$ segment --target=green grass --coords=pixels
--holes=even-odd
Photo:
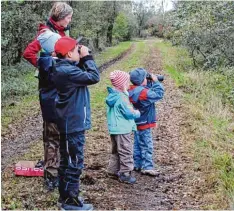
[[[166,72],[173,78],[175,82],[178,87],[182,87],[182,86],[186,85],[187,80],[188,80],[185,75],[184,71],[189,69],[190,67],[191,69],[191,59],[189,58],[187,53],[185,49],[179,48],[171,48],[171,47],[170,43],[166,42],[157,42],[156,45],[160,50],[164,59],[164,63],[163,67]],[[170,49],[170,51],[167,50]]]
[[[233,97],[231,93],[233,89],[234,77],[230,77],[233,73],[233,69],[223,71],[223,67],[215,71],[206,71],[192,67],[192,61],[185,49],[178,47],[172,47],[170,43],[166,42],[162,42],[154,44],[161,50],[163,58],[163,66],[166,71],[174,80],[177,86],[182,88],[184,92],[184,101],[186,106],[187,112],[190,115],[188,120],[190,127],[189,131],[193,134],[191,142],[191,152],[194,156],[195,165],[194,167],[202,170],[206,176],[206,184],[208,188],[213,190],[214,194],[207,196],[217,202],[217,205],[209,205],[213,208],[230,208],[234,202],[234,159],[233,155],[234,149],[234,128]]]
[[[165,68],[165,69],[175,81],[178,87],[182,86],[184,84],[185,78],[183,73],[176,71],[172,66],[168,66],[168,64]]]

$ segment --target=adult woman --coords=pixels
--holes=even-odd
[[[44,153],[44,173],[45,185],[51,190],[58,186],[58,170],[60,158],[59,149],[59,133],[57,128],[55,108],[54,101],[57,95],[57,92],[54,85],[48,79],[47,82],[44,76],[39,74],[39,95],[41,108],[43,119],[43,131]],[[37,36],[26,48],[23,54],[23,57],[36,67],[38,67],[38,59],[44,52],[40,44],[39,40],[40,40],[39,36],[45,32],[49,30],[58,34],[63,37],[69,35],[69,26],[68,26],[71,21],[73,10],[69,5],[63,2],[56,2],[53,6],[50,12],[50,17],[46,23],[47,24],[40,24]]]
[[[64,36],[68,36],[69,34],[69,22],[70,24],[72,18],[73,10],[69,5],[63,2],[58,2],[53,5],[53,6],[50,12],[50,17],[46,23],[47,24],[39,24],[38,32],[37,36],[43,32],[44,30],[48,29],[59,34],[63,37]],[[38,54],[41,49],[40,43],[39,42],[36,37],[26,48],[23,54],[23,57],[36,67],[37,67],[37,60]]]

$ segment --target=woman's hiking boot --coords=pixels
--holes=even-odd
[[[119,177],[119,174],[114,172],[106,171],[106,175],[111,178],[116,179],[120,178]]]

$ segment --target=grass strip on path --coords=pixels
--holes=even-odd
[[[126,41],[128,42],[122,42],[116,46],[107,48],[105,51],[100,54],[99,54],[95,57],[95,61],[98,67],[118,57],[123,53],[125,52],[131,47],[132,43],[131,41]]]

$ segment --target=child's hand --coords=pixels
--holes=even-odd
[[[80,58],[82,58],[88,55],[89,55],[89,49],[85,46],[81,45],[80,50]]]
[[[156,75],[152,75],[152,79],[154,82],[158,81],[158,79]]]

